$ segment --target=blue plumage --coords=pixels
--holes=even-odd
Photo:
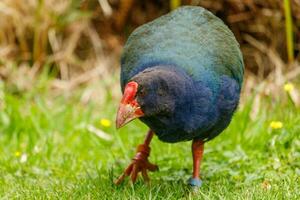
[[[243,77],[244,69],[243,61],[239,46],[232,33],[223,22],[208,11],[199,7],[185,6],[140,27],[131,34],[125,46],[121,61],[121,81],[122,91],[129,81],[136,81],[139,85],[138,101],[146,115],[139,118],[150,127],[163,142],[176,142],[195,139],[208,140],[216,136],[227,127],[238,104]]]

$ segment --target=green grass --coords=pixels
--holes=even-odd
[[[96,103],[82,104],[79,99],[80,90],[74,91],[74,97],[53,97],[47,92],[41,92],[44,88],[39,88],[31,92],[23,93],[13,93],[6,91],[2,95],[0,119],[0,196],[4,199],[273,199],[298,199],[300,195],[300,135],[300,110],[295,108],[289,101],[275,102],[270,99],[265,98],[261,105],[258,115],[255,119],[250,119],[249,114],[253,105],[250,97],[244,106],[240,107],[228,129],[214,140],[206,144],[202,169],[203,187],[197,192],[193,192],[185,184],[191,173],[192,162],[189,142],[173,144],[164,144],[155,137],[151,145],[152,149],[150,161],[159,165],[161,171],[149,174],[152,180],[151,185],[144,185],[141,179],[134,186],[127,183],[117,187],[113,184],[113,180],[119,175],[130,161],[135,152],[135,146],[142,142],[147,129],[142,123],[135,121],[116,132],[115,127],[103,128],[99,122],[101,118],[107,118],[114,121],[115,114],[118,102],[108,95],[106,102],[103,106]],[[106,141],[89,132],[85,127],[90,124],[105,131],[113,137],[113,141]],[[278,130],[270,130],[269,125],[272,120],[279,120],[283,122],[283,128]],[[27,162],[22,162],[16,152],[27,155]]]

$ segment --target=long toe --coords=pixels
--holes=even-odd
[[[158,170],[158,166],[150,163],[149,164],[148,160],[134,160],[124,171],[123,173],[114,183],[117,185],[121,184],[127,176],[130,176],[130,181],[131,179],[132,183],[135,183],[137,179],[139,173],[141,172],[143,178],[145,182],[149,182],[150,181],[149,177],[147,173],[148,169],[150,171],[154,171]]]
[[[142,169],[142,174],[144,181],[148,183],[150,180],[146,169]]]
[[[148,169],[150,171],[154,171],[158,170],[158,166],[153,164],[149,162],[148,158],[150,149],[148,146],[146,149],[145,145],[139,145],[139,149],[138,149],[137,153],[133,159],[130,165],[125,169],[123,173],[115,182],[116,186],[117,185],[124,181],[124,179],[129,175],[132,182],[133,183],[135,183],[137,179],[139,173],[141,172],[142,176],[146,183],[147,182],[150,180],[147,173]]]
[[[125,178],[125,177],[130,175],[133,168],[133,164],[130,164],[124,171],[122,174],[123,175],[118,176],[120,177],[113,182],[117,185],[118,185],[123,182],[123,181]]]
[[[157,171],[159,169],[158,166],[148,162],[146,168],[150,171]]]
[[[133,169],[131,173],[131,179],[132,183],[135,183],[139,172],[139,168],[136,164],[135,166],[134,164]]]

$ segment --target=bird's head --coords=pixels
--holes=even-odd
[[[120,103],[119,108],[117,115],[116,122],[116,127],[119,128],[123,126],[129,122],[137,118],[144,117],[153,117],[160,116],[167,117],[172,115],[174,111],[175,107],[175,102],[178,101],[183,94],[184,87],[182,87],[183,78],[174,71],[157,68],[152,68],[144,71],[140,73],[135,76],[125,85],[122,99]]]

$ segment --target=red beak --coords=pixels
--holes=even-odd
[[[127,84],[125,88],[123,97],[119,106],[119,107],[116,119],[116,125],[117,129],[123,126],[129,122],[139,117],[144,116],[144,114],[140,107],[140,106],[136,100],[136,94],[138,86],[138,84],[137,83],[132,81]]]
[[[117,114],[116,123],[116,127],[119,128],[123,126],[133,120],[144,115],[141,111],[140,107],[133,106],[130,104],[123,104],[121,103],[119,107],[118,113]]]

